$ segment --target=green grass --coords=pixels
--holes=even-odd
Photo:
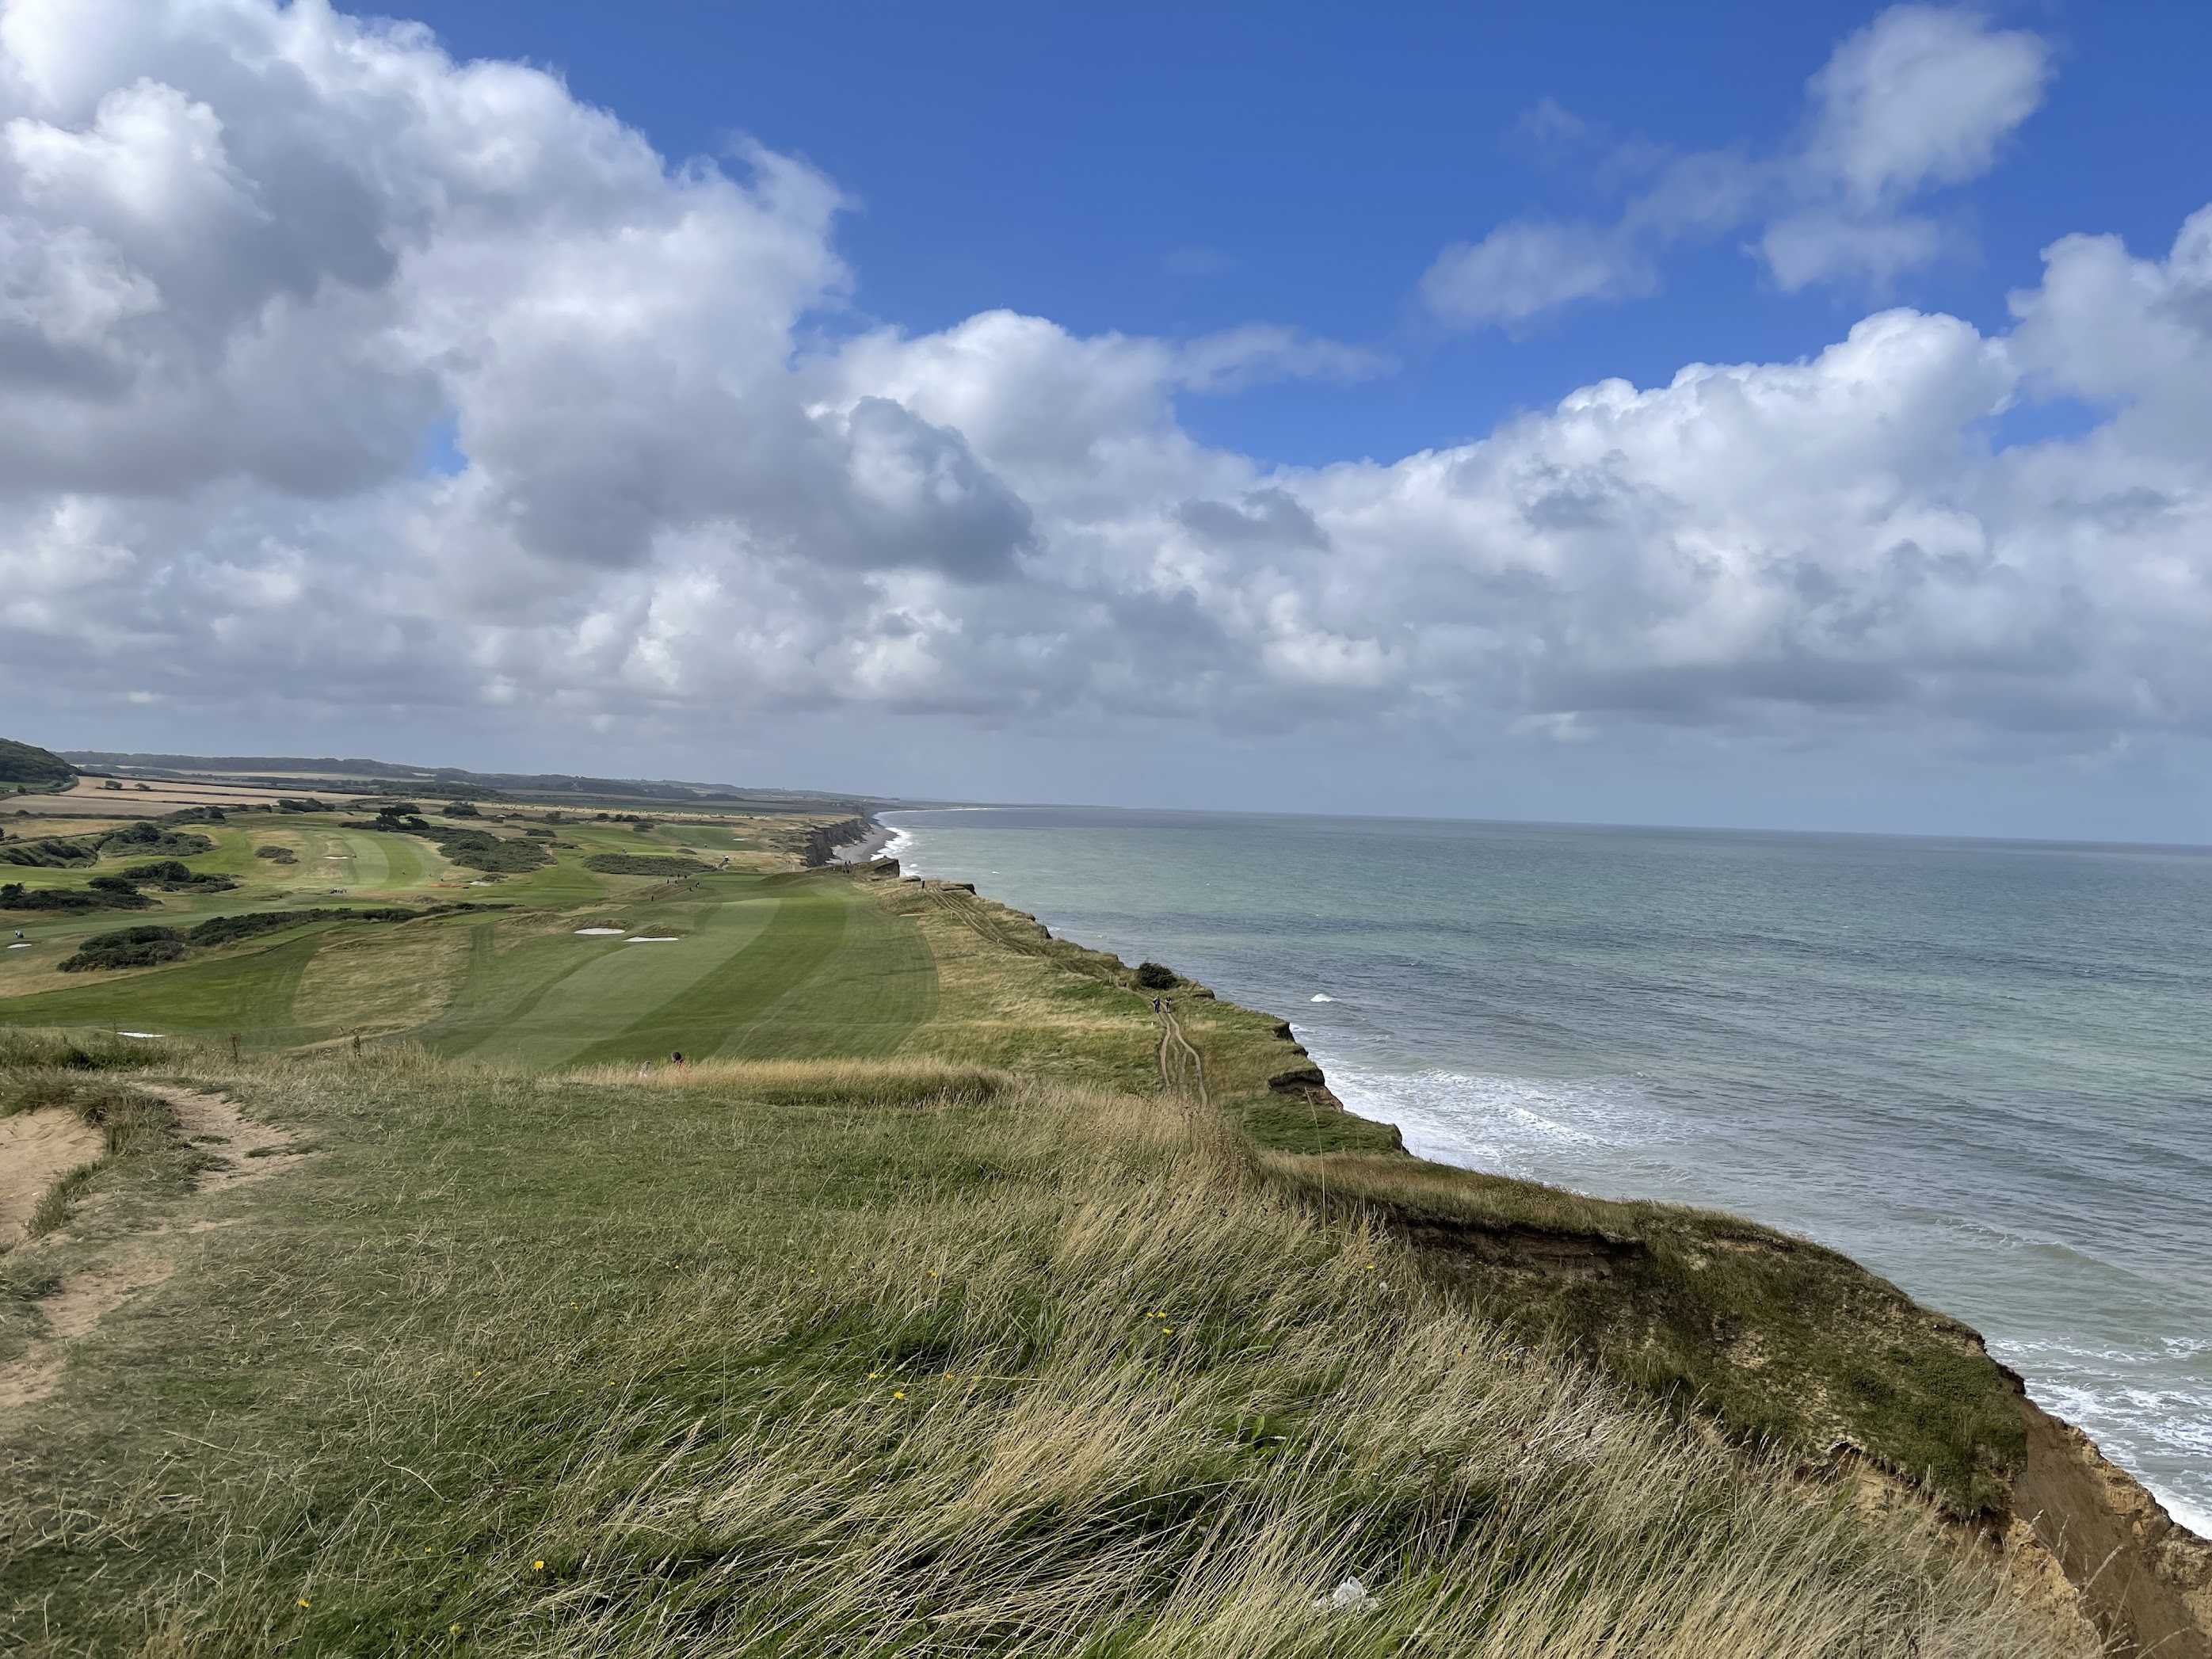
[[[872,948],[841,951],[850,895],[802,887],[768,893],[760,873],[727,873],[684,884],[588,871],[586,859],[654,844],[623,826],[563,824],[555,865],[470,890],[471,871],[448,872],[429,846],[405,834],[339,828],[313,814],[207,827],[218,846],[186,861],[193,870],[239,875],[248,884],[229,894],[170,896],[126,920],[184,927],[200,919],[313,900],[328,906],[333,887],[356,904],[467,896],[508,906],[514,915],[476,934],[483,948],[460,954],[423,946],[419,932],[390,941],[391,969],[380,977],[357,929],[324,929],[159,969],[124,971],[88,984],[55,985],[52,970],[83,939],[120,925],[108,914],[24,924],[35,948],[0,957],[0,1024],[231,1033],[254,1047],[284,1048],[367,1031],[384,1036],[411,1031],[442,1052],[549,1066],[580,1057],[647,1059],[676,1049],[714,1053],[788,994],[804,992],[786,1030],[754,1032],[730,1052],[887,1053],[931,1005],[927,954],[909,938],[896,967],[887,971],[872,947],[889,944],[887,926],[872,918],[855,937]],[[682,933],[682,945],[613,948],[574,936],[562,915],[611,903],[627,910],[641,928]],[[296,847],[300,866],[274,868],[252,849],[271,841]],[[735,961],[788,899],[791,908],[763,949]],[[82,872],[24,871],[38,884],[76,884]],[[807,989],[831,955],[844,964]],[[713,825],[671,827],[714,835]]]
[[[240,1032],[257,1048],[283,1047],[314,1038],[320,1027],[296,1018],[294,1000],[303,973],[334,923],[313,923],[289,935],[276,934],[189,965],[121,975],[109,980],[10,999],[4,1006],[8,1023],[23,1025],[150,1030],[160,1034]]]
[[[1316,1215],[1249,1178],[1234,1146],[1197,1137],[1175,1101],[1101,1093],[932,1062],[714,1063],[647,1085],[491,1071],[398,1050],[307,1061],[184,1057],[180,1068],[325,1147],[308,1166],[255,1188],[177,1202],[178,1272],[111,1314],[37,1421],[0,1431],[0,1647],[30,1659],[105,1654],[872,1655],[1507,1656],[1614,1653],[1698,1659],[2049,1654],[1983,1571],[1682,1431],[1552,1350],[1514,1343],[1427,1280],[1407,1247]],[[141,1246],[94,1212],[76,1239],[36,1246],[17,1278],[29,1290]],[[1373,1611],[1329,1615],[1310,1605],[1353,1573],[1376,1593]]]
[[[514,910],[385,926],[329,922],[90,986],[9,999],[5,1019],[249,1036],[246,1056],[121,1043],[0,1036],[0,1073],[69,1089],[132,1063],[218,1087],[323,1151],[252,1191],[188,1193],[193,1148],[142,1146],[78,1181],[70,1227],[4,1260],[0,1329],[33,1341],[41,1297],[153,1248],[177,1267],[71,1352],[63,1392],[24,1432],[0,1431],[2,1645],[27,1653],[996,1654],[2021,1655],[2051,1652],[1979,1567],[1844,1509],[1763,1458],[1814,1459],[1840,1431],[1967,1509],[2007,1468],[2006,1425],[1988,1416],[1996,1371],[1960,1333],[1847,1261],[1725,1217],[1594,1201],[1423,1164],[1301,1081],[1308,1062],[1278,1021],[1187,988],[1178,1017],[1205,1059],[1210,1111],[1158,1088],[1158,1026],[1126,968],[984,899],[835,872],[653,881],[584,871],[587,856],[642,837],[566,825],[558,864],[486,890]],[[252,1051],[330,1038],[350,1027],[420,1042],[291,1060]],[[1371,1613],[1322,1616],[1310,1603],[1352,1572],[1378,1593]],[[577,926],[612,920],[676,944],[580,937]],[[379,881],[416,880],[384,835]],[[694,1069],[635,1071],[680,1047]]]

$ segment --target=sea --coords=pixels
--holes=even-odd
[[[990,808],[886,813],[907,872],[968,881],[1082,943],[1171,965],[1236,1001],[1286,1017],[1352,1110],[1397,1124],[1418,1155],[1606,1196],[1668,1199],[1726,1208],[1841,1249],[1927,1304],[1970,1322],[2045,1407],[2081,1428],[2194,1531],[2212,1537],[2212,849],[1071,808]]]

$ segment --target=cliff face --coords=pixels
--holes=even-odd
[[[1265,1163],[1271,1178],[1309,1202],[1364,1216],[1415,1245],[1435,1277],[1510,1325],[1568,1341],[1607,1370],[1748,1442],[1799,1454],[1807,1479],[1855,1487],[1863,1504],[1913,1509],[1956,1545],[1999,1559],[2016,1594],[2086,1652],[2163,1659],[2212,1659],[2212,1544],[2177,1526],[2140,1482],[2104,1458],[2087,1437],[2029,1401],[2019,1377],[1991,1360],[1972,1328],[1930,1310],[1840,1254],[1731,1216],[1669,1205],[1610,1202],[1387,1153],[1315,1156],[1283,1150]],[[1323,1072],[1296,1048],[1298,1062],[1268,1080],[1275,1092],[1334,1106]]]
[[[2157,1659],[2212,1659],[2212,1544],[2178,1526],[2140,1482],[2105,1459],[2087,1437],[2028,1400],[2018,1377],[2007,1372],[2028,1431],[2026,1463],[2013,1488],[2013,1513],[2055,1557],[2080,1595],[2084,1608],[2118,1654],[2157,1656]]]
[[[1346,1112],[1286,1022],[1222,1000],[1186,979],[1174,994],[1180,1028],[1202,1051],[1210,1103],[1249,1147],[1252,1173],[1302,1204],[1389,1231],[1416,1249],[1432,1282],[1529,1337],[1564,1341],[1601,1370],[1747,1447],[1793,1457],[1805,1480],[1849,1491],[1862,1506],[1905,1510],[1950,1544],[1999,1563],[2021,1604],[2044,1615],[2061,1650],[2174,1659],[2212,1659],[2212,1546],[2175,1526],[2138,1482],[2102,1458],[2082,1434],[2038,1409],[1968,1326],[1928,1309],[1842,1254],[1737,1217],[1674,1205],[1616,1202],[1427,1162],[1405,1154],[1396,1129]],[[1146,995],[1120,958],[1052,938],[1031,916],[974,895],[971,885],[932,881],[909,902],[940,904],[995,945]],[[888,860],[866,873],[896,876]]]
[[[836,849],[864,838],[872,826],[866,818],[854,817],[827,824],[811,825],[805,830],[800,853],[803,862],[809,868],[825,866],[832,861]]]

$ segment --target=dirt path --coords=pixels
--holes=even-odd
[[[68,1171],[99,1159],[104,1149],[102,1134],[67,1107],[51,1107],[0,1118],[0,1249],[21,1243],[34,1210],[50,1187]]]
[[[104,1255],[64,1277],[58,1288],[35,1303],[46,1328],[25,1353],[0,1365],[0,1422],[49,1394],[58,1382],[70,1344],[94,1331],[101,1320],[138,1292],[161,1283],[177,1269],[178,1240],[246,1219],[179,1217],[118,1241]],[[220,1163],[203,1172],[194,1197],[268,1179],[299,1164],[303,1155],[296,1133],[246,1119],[234,1103],[223,1096],[168,1085],[139,1084],[141,1090],[167,1101],[176,1113],[179,1134]],[[101,1136],[63,1108],[43,1112],[0,1120],[0,1137],[26,1117],[61,1117],[83,1131],[89,1141],[71,1141],[75,1153],[39,1152],[55,1171],[36,1183],[22,1212],[26,1217],[56,1175],[100,1156]],[[17,1184],[18,1143],[0,1139],[0,1194],[11,1203]],[[52,1131],[21,1141],[23,1148],[58,1144],[64,1137]],[[28,1170],[34,1161],[27,1155],[19,1164]],[[67,1232],[52,1235],[58,1242],[70,1241]]]
[[[1169,1000],[1161,999],[1158,1011],[1161,1024],[1161,1041],[1158,1057],[1163,1090],[1191,1087],[1202,1108],[1209,1103],[1203,1055],[1184,1036]]]

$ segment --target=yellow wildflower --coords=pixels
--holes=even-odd
[[[542,1559],[533,1562],[533,1571],[542,1571],[545,1569],[546,1564]]]
[[[295,1604],[301,1608],[308,1608],[311,1605],[305,1598],[298,1598]]]

